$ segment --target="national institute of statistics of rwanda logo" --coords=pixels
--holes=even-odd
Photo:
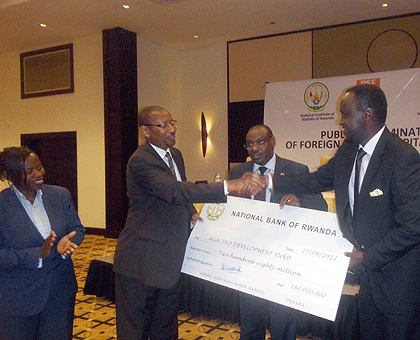
[[[304,99],[305,103],[310,111],[317,112],[323,110],[329,99],[329,92],[327,87],[323,83],[316,82],[308,86],[304,94]]]
[[[225,205],[223,204],[218,203],[216,204],[212,204],[208,206],[207,211],[207,218],[210,220],[214,221],[218,219],[223,213],[225,209]]]

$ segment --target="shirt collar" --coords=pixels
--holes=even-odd
[[[274,153],[273,156],[266,164],[262,165],[261,165],[254,163],[253,166],[253,172],[256,172],[261,166],[265,166],[268,169],[267,172],[274,172],[276,160],[276,156]]]
[[[167,152],[169,152],[171,155],[169,148],[165,150],[154,145],[150,143],[149,143],[153,148],[159,155],[163,160]]]
[[[18,198],[21,202],[24,200],[28,201],[27,199],[19,190],[15,185],[13,185],[11,186]],[[36,193],[35,201],[40,200],[43,194],[41,189],[38,189]]]
[[[372,155],[377,144],[385,128],[385,124],[368,142],[365,146],[363,146],[359,144],[359,150],[362,146],[365,152],[371,156]]]

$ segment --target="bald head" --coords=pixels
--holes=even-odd
[[[167,109],[166,111],[163,107],[157,106],[147,106],[142,108],[141,108],[138,113],[138,125],[140,126],[148,124],[150,124],[151,121],[153,116],[160,113],[167,113]]]

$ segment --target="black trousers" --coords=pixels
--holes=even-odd
[[[409,340],[420,339],[420,322],[419,307],[407,309],[406,313],[402,313],[398,314],[394,313],[390,313],[384,314],[379,311],[372,297],[370,289],[370,284],[367,275],[362,275],[359,294],[357,299],[361,338],[363,340],[375,340],[379,339],[384,340]]]
[[[77,284],[74,272],[71,273],[56,273],[52,279],[49,296],[44,308],[39,314],[25,316],[17,315],[0,315],[0,339],[5,340],[72,340],[75,300],[77,289]]]
[[[178,307],[181,288],[179,282],[174,286],[168,289],[162,289],[145,285],[138,280],[116,273],[115,281],[116,314],[117,336],[119,340],[131,340],[136,339],[149,340],[178,340]]]
[[[292,309],[282,305],[269,301],[244,293],[240,293],[241,330],[240,333],[240,338],[243,340],[265,340],[267,327],[270,330],[271,340],[295,340],[298,326],[297,319],[297,313]]]

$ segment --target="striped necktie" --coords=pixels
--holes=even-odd
[[[176,178],[176,175],[174,166],[172,158],[170,153],[168,152],[166,152],[165,157],[167,158],[169,167],[174,177]]]

